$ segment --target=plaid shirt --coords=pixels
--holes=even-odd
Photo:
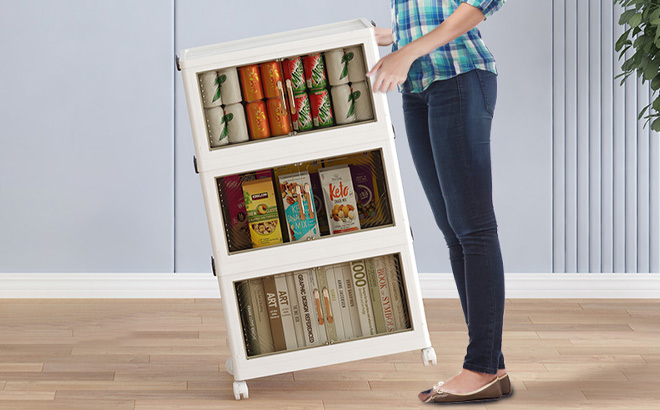
[[[494,57],[486,46],[481,37],[480,31],[476,27],[451,42],[415,60],[411,66],[406,81],[398,87],[400,92],[420,92],[427,88],[433,81],[447,79],[476,68],[486,70],[497,74]],[[396,50],[432,31],[457,9],[460,4],[464,2],[480,9],[486,18],[490,16],[502,7],[506,0],[391,0],[393,42],[392,51]]]

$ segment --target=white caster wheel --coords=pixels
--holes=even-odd
[[[225,362],[225,367],[228,374],[233,375],[233,363],[231,357],[228,357]]]
[[[234,381],[233,384],[233,388],[234,396],[236,400],[241,400],[241,398],[245,398],[246,400],[249,396],[248,395],[248,390],[247,383],[244,381]]]
[[[428,366],[430,362],[431,364],[436,365],[437,364],[437,360],[435,351],[433,347],[429,347],[422,350],[422,358],[424,366]]]

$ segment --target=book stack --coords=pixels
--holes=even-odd
[[[398,255],[386,255],[377,257],[241,281],[236,283],[236,288],[246,347],[247,357],[282,351],[287,351],[411,329],[405,288],[402,279]]]

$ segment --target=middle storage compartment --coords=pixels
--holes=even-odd
[[[228,254],[254,249],[282,245],[302,241],[316,240],[325,237],[348,234],[393,225],[394,221],[389,190],[386,178],[382,149],[375,149],[356,153],[318,159],[216,178],[215,182],[226,239]]]

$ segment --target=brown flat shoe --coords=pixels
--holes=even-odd
[[[468,393],[453,393],[444,391],[441,387],[443,383],[436,384],[432,389],[420,393],[419,398],[426,403],[451,403],[474,402],[484,402],[497,400],[502,397],[502,393],[500,379],[496,377],[495,379],[476,391]]]
[[[497,378],[500,383],[502,393],[502,397],[508,397],[512,395],[513,391],[508,374],[506,372],[505,374]]]

